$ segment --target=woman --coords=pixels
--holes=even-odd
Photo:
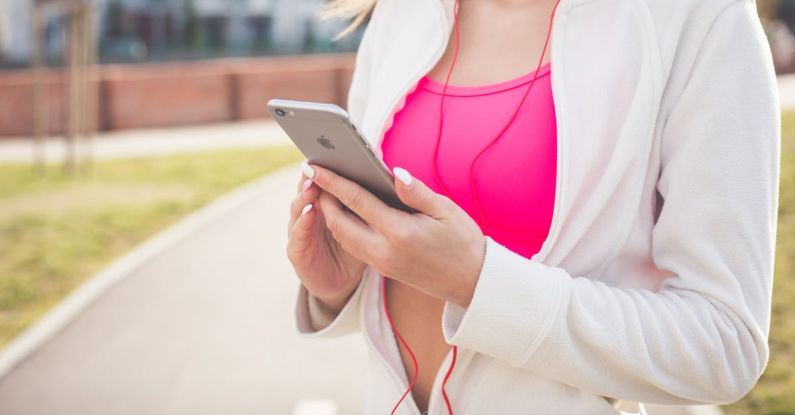
[[[288,255],[301,281],[296,314],[298,330],[306,337],[332,337],[361,330],[372,352],[365,414],[611,414],[644,410],[640,402],[679,405],[733,402],[752,388],[766,365],[778,198],[780,117],[772,58],[752,0],[459,0],[337,0],[331,6],[363,16],[374,6],[360,46],[347,107],[353,120],[394,171],[399,198],[419,212],[410,214],[390,208],[359,186],[319,166],[305,163],[289,225]]]

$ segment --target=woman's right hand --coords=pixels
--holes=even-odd
[[[342,309],[358,285],[364,271],[366,264],[346,252],[333,237],[327,228],[317,201],[322,190],[307,177],[306,173],[302,173],[298,186],[298,193],[292,201],[288,233],[287,255],[303,285],[313,295],[336,314]],[[304,172],[309,165],[305,163]]]

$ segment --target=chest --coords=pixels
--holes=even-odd
[[[450,83],[456,85],[477,85],[490,84],[514,78],[535,69],[540,60],[545,64],[549,59],[549,50],[541,57],[547,38],[551,14],[557,0],[545,0],[534,2],[520,2],[516,4],[509,2],[485,2],[477,0],[459,0],[459,10],[456,17],[458,29],[451,30],[443,55],[428,73],[428,77],[439,82],[444,82],[455,57],[455,68],[451,74]],[[456,46],[459,52],[456,57]]]
[[[528,258],[537,251],[547,234],[553,210],[557,161],[556,124],[549,77],[549,65],[544,65],[538,73],[534,71],[511,80],[479,86],[444,86],[425,77],[407,97],[404,107],[395,115],[391,128],[386,133],[381,147],[384,161],[388,166],[405,168],[436,192],[448,196],[475,220],[482,232]]]

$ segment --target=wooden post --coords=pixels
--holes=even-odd
[[[34,162],[40,169],[44,169],[44,141],[48,132],[47,121],[49,114],[47,107],[45,72],[42,51],[42,35],[45,26],[44,15],[46,7],[53,6],[66,17],[66,49],[64,70],[60,72],[66,74],[62,99],[65,117],[65,139],[64,170],[71,174],[75,172],[82,157],[87,165],[91,158],[91,148],[90,141],[96,129],[97,118],[96,57],[95,35],[93,31],[93,3],[86,0],[34,0],[32,21],[33,39],[32,64],[33,68]],[[78,149],[81,140],[84,145],[81,158]]]
[[[79,4],[74,7],[73,14],[75,18],[76,34],[75,44],[76,52],[76,67],[77,71],[76,78],[76,131],[76,136],[74,160],[75,167],[79,166],[82,156],[83,144],[85,143],[86,129],[86,114],[85,107],[87,102],[86,97],[87,72],[86,67],[85,38],[86,32],[85,28],[86,16],[85,12],[86,8],[84,4]]]
[[[33,79],[32,80],[33,98],[32,103],[34,140],[33,163],[36,170],[40,173],[44,171],[46,163],[45,156],[45,140],[48,133],[48,122],[49,114],[47,88],[49,83],[45,80],[46,70],[44,63],[43,48],[43,40],[45,10],[36,2],[33,7],[32,18],[32,54],[31,58]]]
[[[72,8],[69,8],[67,34],[68,32],[67,49],[67,60],[66,64],[68,73],[66,105],[67,121],[65,138],[66,142],[66,147],[64,163],[64,170],[69,173],[74,173],[76,166],[76,154],[77,136],[79,129],[79,89],[78,85],[79,81],[78,64],[79,50],[78,52],[79,32],[76,14]]]
[[[92,165],[93,159],[94,139],[97,128],[98,116],[98,83],[99,81],[97,67],[97,42],[96,35],[94,31],[94,11],[90,3],[87,3],[85,7],[85,35],[84,39],[85,51],[86,76],[87,82],[86,86],[85,125],[84,160],[86,168],[90,169]]]

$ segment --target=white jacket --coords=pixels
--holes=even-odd
[[[440,325],[448,343],[459,346],[459,358],[446,388],[456,414],[616,414],[628,402],[675,404],[727,403],[740,399],[755,383],[766,367],[778,201],[780,134],[778,93],[771,54],[753,0],[561,0],[554,20],[549,49],[558,138],[557,188],[550,232],[540,251],[528,260],[488,238],[485,262],[468,310],[447,302]],[[348,104],[351,116],[376,149],[405,96],[442,56],[452,25],[452,0],[378,0],[359,49]],[[306,337],[330,337],[362,331],[370,350],[370,382],[364,414],[387,415],[408,384],[394,338],[382,312],[378,274],[369,266],[356,292],[338,316],[321,315],[303,285],[296,300],[296,327]],[[451,358],[450,353],[438,371],[429,406],[431,415],[447,414],[439,387]],[[409,395],[397,413],[420,414]]]

